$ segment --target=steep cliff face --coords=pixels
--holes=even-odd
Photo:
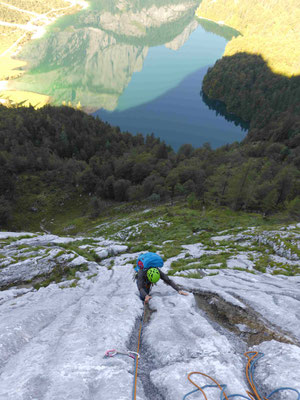
[[[225,54],[229,56],[239,52],[245,52],[253,54],[259,54],[263,56],[273,71],[290,76],[295,75],[300,73],[300,50],[298,46],[300,30],[299,26],[300,14],[299,2],[296,0],[268,0],[262,1],[256,0],[251,2],[251,6],[247,0],[241,0],[237,1],[231,0],[203,0],[196,12],[196,16],[210,19],[217,22],[228,25],[240,31],[244,35],[233,39],[226,47]]]

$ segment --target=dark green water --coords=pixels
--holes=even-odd
[[[23,50],[21,57],[28,62],[28,70],[15,84],[17,89],[33,91],[51,96],[52,103],[59,105],[63,102],[81,105],[84,109],[107,121],[133,133],[154,133],[177,149],[182,143],[190,143],[197,147],[207,141],[214,147],[243,139],[246,133],[237,122],[225,118],[206,104],[200,94],[202,80],[208,67],[221,57],[227,42],[237,33],[231,29],[205,21],[199,22],[193,16],[200,1],[174,0],[95,0],[90,2],[90,7],[77,14],[61,18],[48,32],[43,38],[32,42]]]

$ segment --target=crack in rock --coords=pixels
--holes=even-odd
[[[140,352],[139,350],[140,357],[138,367],[138,372],[137,376],[142,386],[145,396],[145,400],[166,400],[165,396],[160,392],[150,379],[150,375],[152,371],[158,369],[160,366],[149,349],[148,348],[143,340],[143,329],[142,331],[140,345]],[[138,344],[139,327],[140,327],[141,318],[138,318],[136,322],[127,346],[131,351],[136,351]],[[143,323],[143,328],[150,322],[151,316],[155,310],[151,309],[146,304],[145,309],[145,313]],[[133,377],[135,372],[134,367],[133,368]]]
[[[229,303],[215,293],[193,291],[196,303],[199,308],[205,312],[209,319],[217,323],[228,331],[232,332],[246,342],[248,346],[257,345],[265,341],[275,340],[279,342],[298,345],[296,339],[292,339],[281,332],[279,330],[267,325],[266,321],[262,320],[257,313],[248,306],[246,309]]]

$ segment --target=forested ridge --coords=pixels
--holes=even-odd
[[[185,196],[190,206],[227,206],[235,210],[250,210],[268,213],[287,208],[293,215],[299,217],[300,203],[299,163],[300,157],[295,157],[295,151],[299,151],[299,146],[295,148],[290,142],[270,139],[258,142],[233,143],[213,151],[208,144],[196,149],[187,144],[182,146],[177,153],[153,135],[149,135],[145,138],[141,135],[134,136],[127,132],[121,133],[119,129],[72,108],[46,106],[37,111],[32,108],[8,108],[0,106],[0,216],[1,226],[15,227],[17,223],[14,219],[14,208],[16,203],[20,204],[22,198],[30,195],[33,200],[30,208],[23,209],[23,213],[38,212],[34,207],[34,199],[42,195],[47,196],[45,188],[49,187],[54,194],[62,189],[70,198],[78,193],[92,202],[95,210],[101,212],[101,202],[109,200],[118,202],[148,199],[154,201],[166,200],[178,196]],[[34,178],[38,183],[33,190],[29,177]]]
[[[214,66],[209,69],[203,81],[203,92],[211,99],[216,99],[225,103],[227,112],[237,115],[245,121],[250,122],[248,135],[245,141],[270,141],[287,145],[285,150],[294,164],[300,167],[300,75],[289,78],[272,72],[262,57],[244,53],[239,53],[230,57],[224,57],[216,62]]]
[[[232,114],[249,123],[249,131],[244,143],[261,148],[263,142],[272,143],[273,149],[280,149],[281,154],[285,154],[290,163],[299,170],[300,164],[300,49],[299,44],[300,26],[298,22],[300,17],[300,11],[299,2],[294,0],[255,0],[250,4],[245,0],[234,1],[230,0],[215,1],[203,0],[196,12],[198,16],[224,23],[240,31],[241,35],[234,38],[227,44],[223,58],[217,61],[213,67],[209,69],[204,79],[202,88],[204,99],[209,106],[223,113],[225,107],[226,113]]]

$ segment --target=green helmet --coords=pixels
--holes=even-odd
[[[149,268],[147,272],[147,276],[148,280],[152,283],[157,283],[160,278],[160,273],[158,269],[156,268]]]

